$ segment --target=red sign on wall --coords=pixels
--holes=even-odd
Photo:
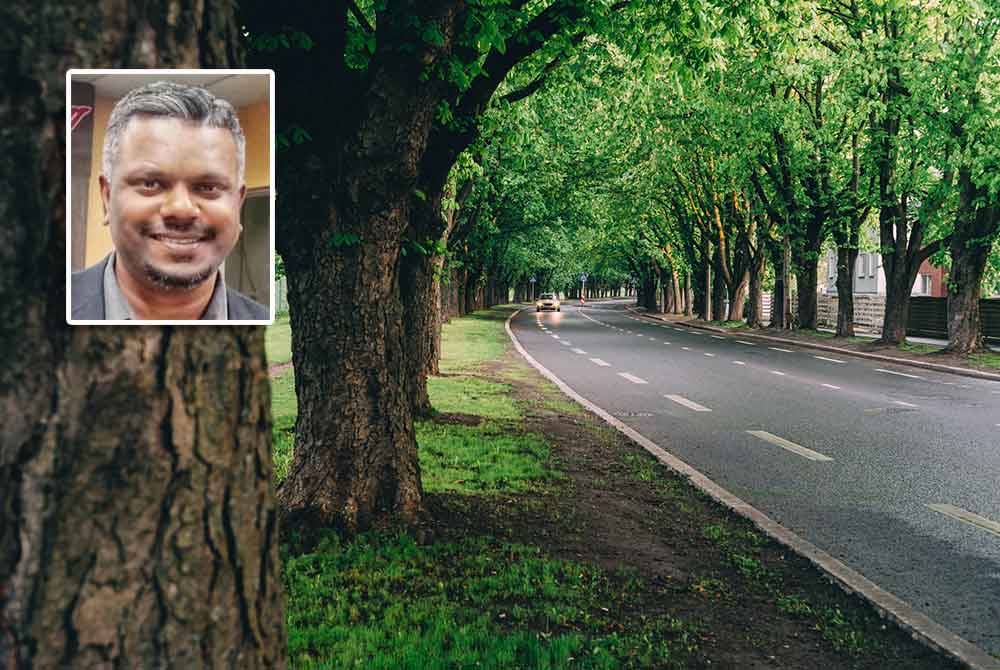
[[[93,107],[87,106],[79,106],[75,105],[71,107],[71,130],[75,130],[75,129],[83,119],[93,111]]]

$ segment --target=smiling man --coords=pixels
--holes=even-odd
[[[128,92],[111,112],[104,143],[100,191],[114,250],[98,263],[72,276],[71,318],[85,320],[267,320],[268,309],[225,285],[220,267],[239,240],[241,207],[245,196],[245,139],[233,106],[203,89],[170,82],[157,82]]]

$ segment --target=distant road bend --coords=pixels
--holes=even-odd
[[[644,319],[625,310],[632,301],[614,301],[582,306],[565,305],[562,313],[523,311],[512,320],[512,329],[527,351],[577,392],[665,448],[758,509],[986,651],[1000,655],[1000,384],[733,336],[717,335]]]

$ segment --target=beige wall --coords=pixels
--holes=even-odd
[[[108,227],[104,225],[104,213],[98,180],[101,170],[102,149],[108,120],[115,101],[109,98],[95,97],[93,116],[94,120],[93,133],[90,188],[88,200],[88,212],[86,238],[85,266],[89,266],[97,262],[111,251],[112,243]]]
[[[108,227],[104,225],[104,214],[98,179],[101,172],[102,149],[108,120],[116,99],[97,97],[94,104],[94,123],[92,153],[92,172],[89,197],[86,239],[85,266],[89,267],[100,260],[112,250],[112,242]],[[270,187],[270,155],[269,104],[266,100],[237,110],[247,141],[246,148],[246,184],[248,189]]]
[[[237,111],[244,134],[247,138],[245,178],[247,189],[270,187],[270,157],[269,102],[265,100],[255,104],[240,108]]]

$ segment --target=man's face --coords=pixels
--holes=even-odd
[[[239,215],[246,187],[238,181],[237,147],[230,131],[172,118],[138,116],[130,121],[122,136],[117,162],[110,180],[103,174],[100,179],[102,197],[117,257],[134,280],[155,289],[190,289],[211,278],[237,242],[241,229]]]

